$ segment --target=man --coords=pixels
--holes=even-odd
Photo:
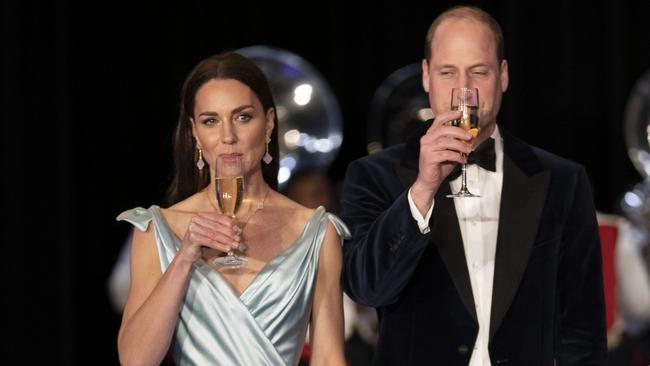
[[[605,365],[606,347],[600,249],[594,208],[587,176],[583,167],[523,143],[496,126],[502,95],[508,87],[508,65],[504,55],[501,28],[490,15],[474,7],[455,7],[441,14],[432,24],[427,35],[425,58],[422,62],[423,84],[436,119],[427,123],[405,143],[355,161],[348,168],[342,198],[342,217],[352,230],[352,239],[344,244],[343,288],[357,302],[377,307],[380,320],[380,333],[375,362],[379,365]],[[461,181],[452,172],[472,149],[471,134],[448,123],[461,115],[449,109],[451,89],[455,87],[479,88],[479,121],[481,130],[475,142],[485,154],[486,168],[471,164],[467,168],[469,190],[481,198],[446,198],[447,194],[458,191]]]

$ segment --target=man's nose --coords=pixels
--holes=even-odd
[[[470,86],[470,80],[468,76],[464,74],[461,74],[458,81],[458,87],[461,88],[469,88]]]

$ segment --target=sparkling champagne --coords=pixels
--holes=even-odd
[[[241,204],[243,196],[243,176],[238,176],[234,177],[228,177],[216,178],[216,194],[219,207],[223,214],[234,217]]]
[[[473,138],[473,144],[476,143],[479,130],[479,122],[478,109],[479,101],[477,88],[453,88],[451,95],[451,109],[455,111],[460,111],[461,115],[459,119],[451,121],[451,125],[462,128],[470,133]],[[467,187],[467,164],[461,164],[461,189],[455,193],[446,196],[452,198],[469,197],[481,197],[478,195],[471,193]],[[461,151],[461,156],[464,156]]]
[[[460,105],[454,105],[451,109],[456,111],[460,111],[461,115],[460,119],[454,120],[450,122],[452,126],[460,127],[468,131],[475,139],[478,134],[479,126],[478,106]]]

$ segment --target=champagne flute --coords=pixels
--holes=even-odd
[[[462,112],[460,119],[451,121],[451,125],[463,128],[473,136],[474,142],[479,132],[479,120],[478,111],[479,101],[477,88],[452,88],[451,109]],[[450,194],[446,196],[451,198],[458,197],[481,197],[468,191],[467,185],[466,170],[468,164],[462,164],[461,169],[461,188],[456,194]]]
[[[227,157],[224,159],[216,158],[215,165],[215,182],[217,202],[222,213],[234,218],[242,203],[244,192],[244,183],[242,162],[240,157]],[[233,249],[230,249],[226,256],[219,257],[214,260],[214,264],[222,268],[240,268],[246,265],[247,259],[235,254]]]

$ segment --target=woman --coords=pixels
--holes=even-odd
[[[315,210],[305,208],[273,190],[277,183],[277,155],[277,140],[275,107],[267,81],[261,71],[250,61],[236,53],[225,53],[208,58],[197,65],[187,78],[182,89],[180,115],[174,142],[175,171],[168,195],[173,205],[165,209],[153,205],[148,209],[138,208],[124,212],[117,219],[131,222],[138,230],[134,230],[131,257],[131,286],[118,337],[119,360],[124,364],[159,364],[171,345],[174,359],[180,365],[297,365],[309,323],[311,331],[312,365],[343,365],[342,301],[339,280],[341,265],[341,235],[348,235],[345,226],[321,207]],[[244,169],[244,198],[235,218],[220,213],[216,200],[213,163],[226,161],[241,161]],[[213,261],[233,249],[248,260],[246,266],[237,269],[219,267]]]

